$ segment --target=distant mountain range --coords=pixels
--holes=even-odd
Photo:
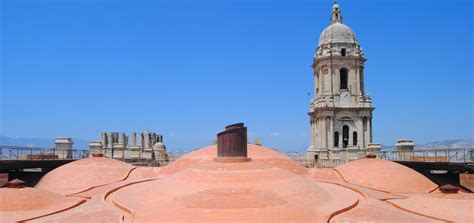
[[[415,149],[420,150],[440,149],[455,148],[474,148],[474,139],[456,139],[454,140],[449,140],[437,141],[424,144],[416,144],[416,140],[415,143]],[[397,146],[393,145],[388,145],[390,146],[381,146],[386,150],[395,150]]]
[[[55,139],[30,138],[13,138],[2,136],[0,136],[0,145],[3,146],[14,146],[35,147],[48,147],[46,148],[54,147],[54,143]],[[89,141],[81,139],[77,139],[73,138],[73,148],[76,149],[88,149],[88,147]]]

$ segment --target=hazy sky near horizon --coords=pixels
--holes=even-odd
[[[332,1],[310,0],[192,0],[155,1],[137,0],[65,0],[3,0],[1,4],[0,135],[13,137],[48,138],[63,136],[93,140],[98,139],[101,131],[121,131],[125,132],[149,130],[161,133],[169,149],[188,150],[208,145],[228,123],[246,122],[251,140],[259,136],[265,145],[285,151],[304,151],[309,142],[309,92],[313,92],[314,86],[311,64],[320,33],[329,23]],[[473,3],[468,0],[423,0],[419,1],[399,0],[380,1],[372,0],[339,0],[345,23],[352,28],[367,57],[365,76],[365,87],[372,97],[376,109],[373,114],[374,142],[393,145],[398,138],[409,138],[421,143],[446,139],[474,138],[473,21]]]

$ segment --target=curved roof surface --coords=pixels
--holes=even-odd
[[[62,195],[50,192],[46,190],[35,188],[30,188],[0,188],[0,218],[1,222],[11,222],[35,218],[35,217],[67,209],[75,206],[85,201],[81,198],[73,197],[66,197]]]
[[[370,188],[388,192],[409,193],[426,193],[435,190],[438,186],[423,175],[409,168],[394,162],[378,159],[360,159],[348,163],[335,168],[347,182],[358,185],[364,186]]]
[[[327,184],[315,184],[309,179],[296,174],[290,171],[261,162],[227,163],[219,163],[207,160],[175,173],[166,178],[130,186],[114,193],[111,199],[119,206],[134,214],[135,220],[139,222],[173,221],[184,222],[198,222],[204,220],[208,222],[218,222],[239,221],[244,222],[255,221],[259,222],[284,221],[306,222],[311,221],[327,221],[332,213],[354,205],[358,201],[357,196],[347,189]]]
[[[55,169],[50,172],[43,177],[36,187],[39,188],[44,189],[65,195],[77,193],[97,186],[117,182],[123,180],[127,177],[131,170],[135,168],[135,167],[126,163],[116,160],[99,157],[93,157],[72,162]]]
[[[319,42],[319,46],[330,43],[356,43],[356,38],[354,33],[350,27],[344,24],[340,23],[334,23],[324,29],[320,35]]]
[[[276,151],[264,147],[251,144],[248,144],[248,157],[252,158],[252,161],[265,163],[280,168],[285,169],[297,174],[302,175],[308,174],[308,169],[300,165],[293,160],[286,156]],[[217,146],[213,145],[196,150],[185,155],[171,164],[162,168],[162,174],[169,174],[177,172],[187,168],[201,162],[205,162],[210,161],[216,156],[217,152]]]
[[[215,146],[206,147],[188,154],[166,167],[134,167],[119,161],[102,158],[93,158],[74,162],[57,169],[46,176],[36,188],[0,188],[0,198],[14,202],[0,202],[0,219],[9,222],[29,220],[33,219],[42,222],[174,222],[272,222],[276,221],[293,222],[358,222],[362,221],[381,222],[414,222],[473,221],[470,212],[474,199],[472,195],[461,192],[454,194],[444,194],[437,190],[430,192],[435,185],[422,176],[411,170],[392,162],[374,159],[357,160],[334,169],[308,169],[300,166],[287,157],[272,150],[253,145],[248,145],[251,162],[235,163],[222,163],[212,161],[217,152]],[[59,192],[68,196],[60,195],[53,192]]]

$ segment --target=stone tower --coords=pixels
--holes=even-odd
[[[362,49],[356,40],[354,32],[348,26],[343,24],[343,18],[339,5],[335,2],[332,8],[331,24],[321,32],[312,67],[314,71],[315,97],[311,100],[309,113],[311,129],[311,142],[307,152],[308,159],[319,162],[339,161],[343,162],[363,156],[368,145],[372,140],[372,113],[373,109],[370,96],[364,93],[364,57]]]

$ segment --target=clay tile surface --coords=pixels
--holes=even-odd
[[[426,193],[435,190],[438,186],[423,175],[409,168],[391,161],[376,159],[360,159],[348,163],[335,168],[343,177],[347,182],[387,192],[410,193]]]
[[[443,221],[458,222],[474,222],[474,197],[471,193],[463,196],[456,196],[446,197],[440,196],[422,195],[414,196],[404,199],[400,199],[388,200],[395,206],[408,211],[414,213],[425,216],[429,216]]]
[[[156,178],[160,176],[160,172],[161,168],[159,167],[138,167],[134,169],[133,169],[127,178],[128,179],[137,179],[152,178]]]
[[[224,222],[233,221],[248,222],[295,221],[293,222],[327,221],[333,213],[349,208],[357,203],[357,196],[348,189],[324,183],[315,183],[304,177],[297,175],[290,171],[259,162],[229,163],[219,163],[208,161],[199,163],[174,174],[166,178],[129,186],[114,193],[111,198],[114,203],[132,213],[136,222],[167,222],[171,221],[186,222]]]
[[[317,168],[312,170],[312,177],[315,179],[325,181],[344,181],[343,177],[338,172],[333,169],[327,168]]]
[[[98,186],[120,181],[126,179],[131,170],[135,168],[135,167],[126,163],[116,160],[105,158],[94,157],[75,161],[55,169],[50,172],[43,177],[36,187],[61,194],[67,195],[76,193]]]
[[[309,173],[308,169],[300,165],[290,158],[273,150],[260,146],[252,144],[247,144],[248,153],[248,157],[251,157],[253,161],[258,162],[266,163],[270,165],[275,166],[279,168],[285,169],[299,175],[304,175]],[[162,174],[168,174],[175,173],[194,165],[200,162],[205,162],[210,161],[216,156],[217,152],[217,145],[206,147],[192,152],[187,154],[171,164],[162,168]]]
[[[42,189],[25,187],[26,188],[0,188],[0,216],[1,222],[18,221],[28,219],[58,211],[63,210],[81,203],[84,199],[80,198],[69,198],[62,195],[53,193]]]
[[[473,222],[472,212],[474,195],[462,191],[448,194],[434,189],[438,187],[418,173],[392,162],[374,159],[357,160],[334,169],[306,169],[289,158],[270,149],[253,145],[248,145],[249,162],[222,163],[212,161],[217,152],[215,146],[206,147],[188,154],[169,165],[164,167],[134,167],[119,161],[102,158],[92,158],[74,162],[59,168],[47,174],[36,188],[0,188],[0,218],[2,223],[20,221],[49,223],[58,222],[132,222],[136,223],[159,222],[444,222],[448,221]],[[65,196],[57,193],[69,194]]]

